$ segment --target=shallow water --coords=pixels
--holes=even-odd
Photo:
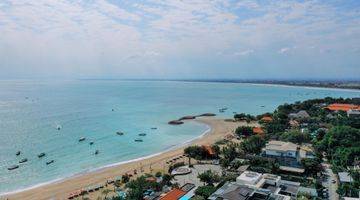
[[[162,82],[99,80],[78,80],[76,81],[0,81],[0,193],[22,189],[30,186],[80,173],[111,164],[141,157],[160,152],[187,141],[202,134],[209,127],[192,122],[188,122],[180,126],[169,126],[167,122],[185,115],[200,114],[206,112],[212,112],[224,116],[232,116],[234,112],[242,112],[256,114],[273,111],[279,104],[309,99],[329,96],[334,97],[359,97],[360,93],[356,91],[312,88],[243,84],[221,83]],[[13,171],[6,170],[10,165],[17,164],[19,160],[26,157],[29,161]],[[229,107],[225,113],[218,113],[218,108]],[[36,155],[44,151],[47,155],[40,159]],[[56,160],[52,165],[45,165],[48,160]],[[122,131],[126,134],[122,136],[116,135],[116,131]],[[133,141],[138,138],[142,138],[144,142],[138,143]],[[78,142],[79,137],[86,137],[86,141]],[[19,156],[14,155],[19,149],[23,153]],[[101,151],[98,155],[94,155],[95,150]],[[57,125],[62,127],[60,131],[56,130]],[[138,136],[139,133],[146,133],[146,136]],[[89,145],[90,141],[94,141],[94,145]],[[150,128],[157,127],[156,131]]]

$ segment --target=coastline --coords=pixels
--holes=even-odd
[[[24,188],[22,188],[8,192],[0,193],[0,198],[4,196],[4,197],[13,195],[31,190],[32,190],[49,185],[54,184],[65,181],[68,179],[70,179],[85,175],[91,173],[95,173],[100,172],[109,168],[115,167],[130,163],[136,162],[140,162],[143,160],[150,159],[152,158],[176,149],[186,147],[184,146],[190,145],[196,140],[200,139],[210,133],[212,129],[209,125],[200,121],[194,121],[205,125],[207,129],[198,136],[195,137],[180,144],[173,146],[169,147],[164,150],[163,151],[148,155],[137,158],[132,159],[118,162],[99,167],[92,169],[86,170],[81,172],[68,175],[63,177],[40,183]]]
[[[201,117],[193,121],[207,125],[209,128],[200,135],[190,140],[178,145],[169,148],[161,152],[142,157],[126,161],[124,161],[108,165],[68,177],[58,179],[43,183],[38,184],[27,188],[1,194],[1,198],[16,199],[66,199],[70,192],[86,187],[93,184],[101,183],[105,183],[105,181],[126,173],[133,174],[133,169],[147,173],[154,171],[163,171],[167,169],[166,161],[172,158],[183,154],[183,149],[190,145],[208,145],[213,143],[222,138],[228,134],[232,134],[235,128],[245,122],[225,122],[222,118]]]

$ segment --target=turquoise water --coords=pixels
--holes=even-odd
[[[209,127],[192,122],[179,126],[169,126],[167,122],[185,115],[198,114],[209,112],[218,113],[218,108],[229,107],[228,111],[219,115],[224,116],[232,116],[234,111],[255,114],[272,111],[282,103],[329,96],[336,97],[359,97],[360,93],[356,91],[275,86],[223,83],[158,82],[134,81],[115,81],[80,80],[76,81],[0,81],[0,193],[18,190],[42,183],[84,172],[112,164],[145,156],[160,152],[190,140],[202,134]],[[19,159],[27,157],[29,161],[13,171],[8,171],[7,167],[18,163]],[[139,138],[138,133],[147,133],[142,143],[135,143],[134,139]],[[39,159],[36,155],[45,151],[46,157]],[[123,131],[126,135],[116,136],[115,131]],[[52,165],[46,165],[47,160],[56,160]],[[86,137],[86,141],[79,143],[79,137]],[[19,157],[14,154],[19,150],[23,152]],[[59,125],[63,126],[60,132],[55,128]],[[101,151],[98,155],[94,155],[95,150]],[[89,141],[94,141],[94,145],[90,146]],[[153,131],[151,127],[158,127]]]

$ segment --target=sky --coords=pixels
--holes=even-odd
[[[0,0],[0,79],[49,78],[116,78],[215,79],[360,79],[360,0],[286,0],[253,0],[143,0],[139,1],[131,0],[83,0]]]

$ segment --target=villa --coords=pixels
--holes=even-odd
[[[275,158],[280,164],[281,165],[280,169],[287,171],[292,171],[300,173],[304,172],[301,165],[301,160],[305,158],[314,158],[314,154],[312,149],[310,146],[304,145],[301,146],[290,142],[277,141],[273,140],[269,141],[263,149],[261,155],[265,157]]]
[[[280,176],[272,174],[263,174],[251,171],[244,171],[240,176],[236,178],[236,182],[227,182],[207,199],[212,200],[241,200],[256,199],[260,199],[285,200],[296,199],[299,191],[312,191],[308,194],[312,196],[317,196],[316,189],[314,194],[312,188],[301,188],[299,182],[294,182],[290,181],[282,180]]]

